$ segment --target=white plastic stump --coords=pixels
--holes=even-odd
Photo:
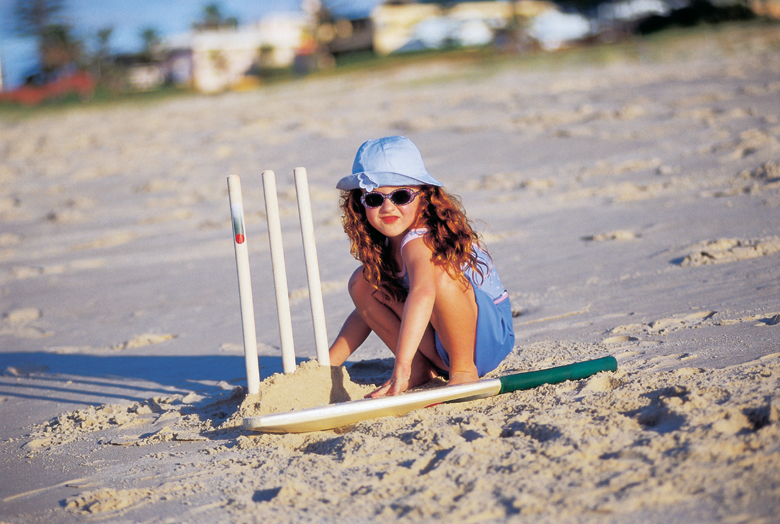
[[[233,236],[236,260],[243,336],[245,361],[249,394],[258,394],[260,378],[258,359],[256,333],[250,272],[240,179],[238,175],[230,175],[227,179],[232,222],[233,226]]]
[[[310,197],[306,169],[301,166],[293,170],[295,181],[305,261],[309,291],[317,357],[319,364],[325,366],[330,366],[329,351],[326,325],[318,260],[315,239]]]
[[[289,300],[285,262],[284,258],[277,192],[274,172],[270,170],[262,171],[263,185],[271,254],[280,334],[283,365],[283,373],[292,373],[296,367],[292,323]]]

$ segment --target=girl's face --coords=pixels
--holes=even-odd
[[[408,189],[415,193],[421,188],[404,186],[396,187],[386,186],[377,188],[373,192],[383,193],[385,197],[381,205],[377,207],[371,207],[365,206],[366,215],[369,222],[373,227],[388,238],[396,238],[406,234],[416,222],[421,199],[421,194],[413,195],[413,199],[410,203],[403,205],[395,205],[387,195],[398,189]]]

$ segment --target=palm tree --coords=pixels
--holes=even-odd
[[[41,66],[45,72],[51,72],[79,62],[82,56],[82,43],[74,37],[71,26],[63,21],[61,15],[64,8],[64,0],[16,0],[14,7],[14,12],[17,32],[23,35],[36,37],[38,41],[38,50]]]
[[[44,34],[47,26],[61,22],[60,15],[64,7],[64,0],[16,0],[14,7],[14,14],[17,23],[16,28],[22,35],[39,37]]]
[[[99,30],[96,35],[97,45],[94,57],[94,65],[97,71],[97,77],[99,82],[104,83],[104,77],[108,72],[111,53],[110,44],[109,44],[114,28],[110,26]]]
[[[161,39],[156,28],[152,27],[147,27],[141,31],[140,35],[143,42],[143,46],[141,54],[148,60],[151,60],[161,44]]]
[[[83,46],[81,41],[75,38],[72,34],[72,28],[64,24],[50,24],[45,27],[43,33],[40,38],[41,44],[40,52],[43,69],[46,71],[56,71],[68,66],[78,64],[81,60],[83,53]]]
[[[212,3],[204,6],[201,20],[193,23],[193,28],[196,30],[212,30],[229,27],[237,28],[238,22],[235,17],[224,17],[220,5],[216,3]]]
[[[219,28],[222,22],[222,15],[218,4],[209,4],[204,7],[203,12],[204,18],[202,24],[207,28],[213,29],[214,28]]]

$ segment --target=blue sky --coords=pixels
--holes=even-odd
[[[193,22],[201,18],[204,6],[213,3],[219,4],[223,16],[234,16],[242,23],[248,23],[274,12],[300,12],[300,0],[65,0],[64,18],[78,31],[78,35],[89,45],[94,45],[95,37],[98,30],[108,27],[114,27],[110,44],[115,51],[138,51],[142,43],[140,33],[146,28],[152,27],[163,36],[186,32]],[[12,10],[17,0],[0,0],[0,57],[5,87],[17,85],[22,81],[26,73],[36,65],[35,40],[28,38],[22,38],[15,34],[15,23]],[[325,0],[325,5],[344,16],[353,15],[366,15],[378,0]]]

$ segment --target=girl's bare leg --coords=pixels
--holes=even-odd
[[[431,321],[433,327],[449,357],[450,363],[449,369],[451,385],[477,381],[479,379],[474,358],[478,310],[473,288],[460,281],[452,279],[443,269],[437,268],[436,275],[436,296]]]
[[[361,267],[352,276],[349,283],[349,292],[355,306],[357,313],[370,329],[395,353],[397,347],[401,324],[401,318],[404,304],[388,300],[375,290],[363,277]],[[421,342],[419,349],[412,362],[412,373],[410,378],[409,387],[415,387],[425,383],[439,375],[434,366],[444,369],[444,364],[436,351],[433,329],[430,325]]]
[[[370,335],[371,330],[357,311],[353,310],[344,323],[336,339],[329,350],[329,354],[331,366],[341,366],[349,357],[366,339]]]

